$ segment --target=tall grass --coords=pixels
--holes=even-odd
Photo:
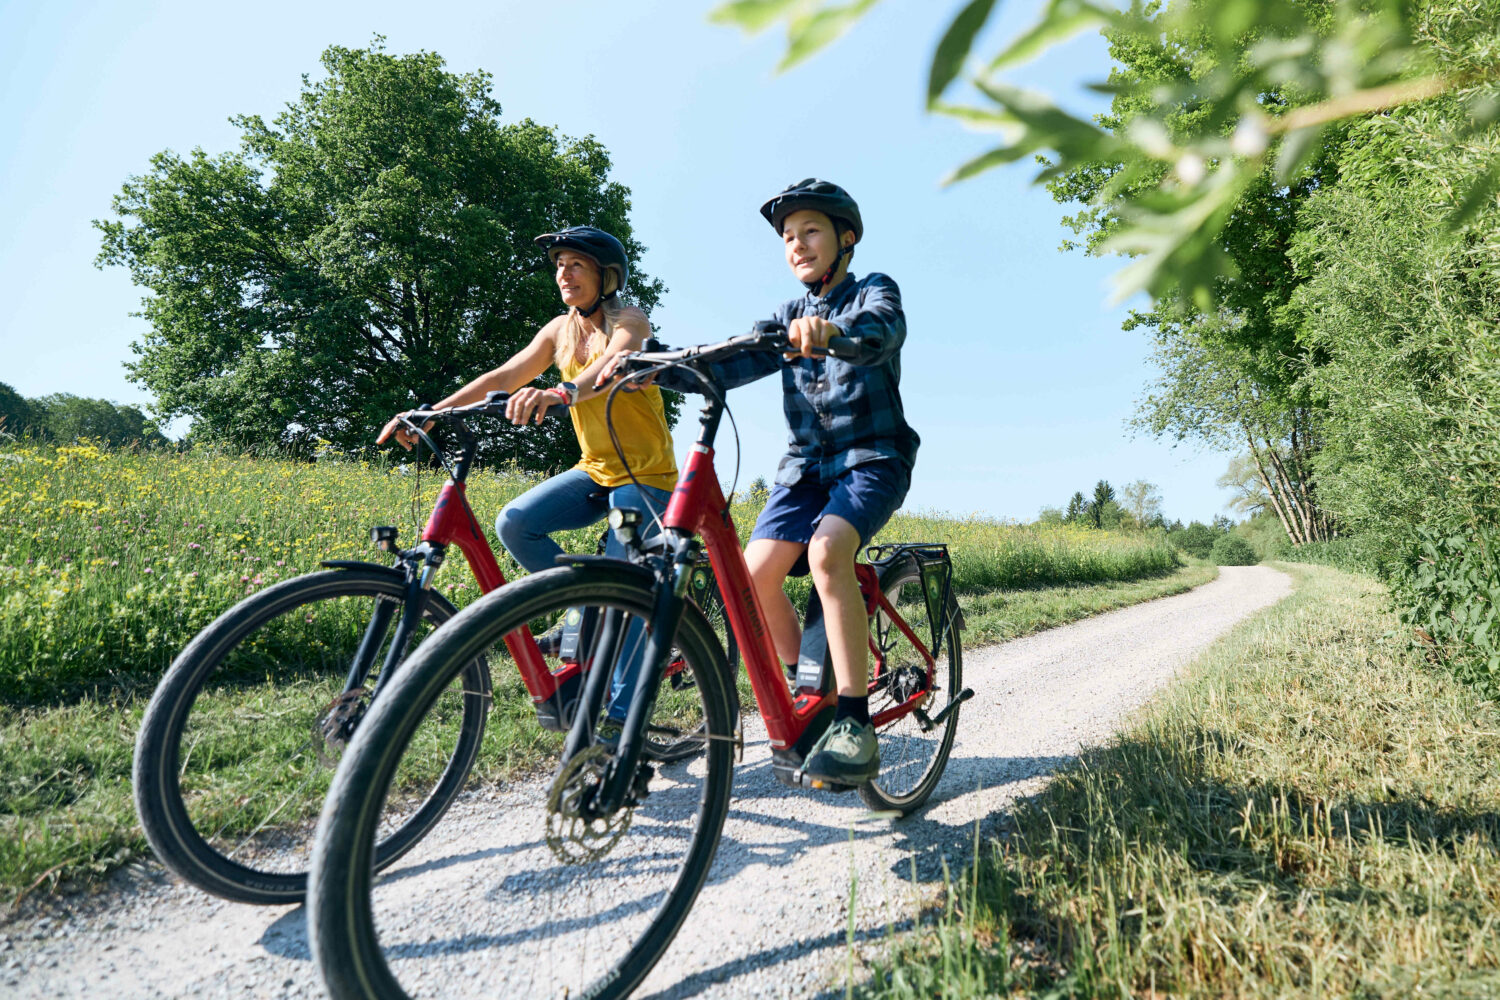
[[[236,600],[273,582],[314,569],[322,558],[381,558],[366,541],[373,524],[397,524],[408,542],[414,542],[443,480],[409,465],[378,466],[350,461],[301,462],[197,452],[185,454],[113,452],[84,447],[9,447],[0,453],[0,700],[18,705],[65,701],[87,692],[133,694],[150,688],[186,641]],[[897,515],[881,534],[880,540],[948,541],[955,557],[955,587],[960,593],[1133,579],[1165,573],[1177,566],[1171,550],[1160,537],[1063,528],[1036,529],[983,520]],[[482,522],[537,480],[513,471],[472,475],[468,493]],[[444,571],[439,587],[461,607],[478,594],[471,577],[458,565]],[[571,551],[592,551],[599,528],[562,533],[558,540]],[[741,534],[747,534],[759,507],[740,503],[734,512]],[[508,576],[522,572],[496,545]]]
[[[1500,829],[1500,708],[1442,673],[1424,670],[1393,630],[1383,588],[1371,580],[1320,567],[1293,567],[1300,584],[1295,596],[1238,628],[1114,743],[1089,752],[1014,814],[1008,838],[992,846],[950,897],[934,928],[906,943],[867,989],[870,997],[1131,996],[1324,997],[1493,996],[1500,992]]]

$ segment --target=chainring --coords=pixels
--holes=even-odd
[[[626,806],[608,817],[586,815],[585,810],[593,792],[597,790],[612,754],[603,744],[595,744],[576,754],[565,764],[553,782],[548,797],[546,823],[546,841],[554,856],[563,864],[578,865],[594,862],[608,855],[629,828],[634,810]]]

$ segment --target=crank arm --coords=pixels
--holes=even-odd
[[[920,708],[913,711],[923,732],[929,732],[943,724],[951,713],[955,711],[961,704],[974,696],[974,691],[970,688],[965,688],[946,705],[942,709],[936,716],[928,717]]]

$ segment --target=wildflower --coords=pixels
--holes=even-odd
[[[199,543],[192,542],[187,546],[191,550],[195,550],[203,548]]]
[[[153,568],[148,566],[142,571],[146,574],[153,574]]]

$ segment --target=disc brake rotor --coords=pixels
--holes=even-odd
[[[546,823],[546,841],[554,856],[563,864],[586,864],[606,857],[630,826],[634,810],[626,806],[608,816],[597,816],[587,810],[600,784],[611,755],[605,746],[596,744],[572,756],[555,778],[549,793]]]

